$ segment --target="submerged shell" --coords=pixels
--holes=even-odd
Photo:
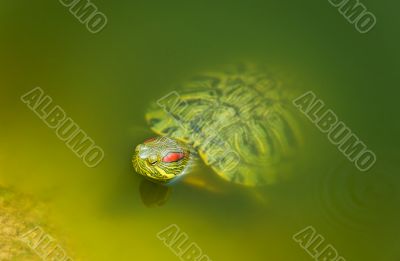
[[[156,133],[180,140],[192,146],[199,154],[205,163],[224,179],[236,183],[251,186],[273,183],[286,164],[286,160],[290,153],[299,143],[299,134],[296,121],[290,112],[291,104],[287,93],[285,93],[280,83],[270,75],[248,66],[239,66],[234,69],[218,73],[208,73],[195,77],[180,89],[170,93],[157,101],[145,116],[152,130]]]

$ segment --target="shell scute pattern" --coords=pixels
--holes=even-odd
[[[216,173],[226,180],[236,183],[250,186],[267,184],[275,182],[279,170],[279,166],[291,150],[299,144],[299,137],[295,119],[290,112],[288,99],[283,91],[281,84],[270,75],[253,70],[243,68],[220,73],[210,73],[195,77],[184,85],[174,106],[167,107],[153,106],[146,117],[153,131],[160,134],[183,141],[195,149],[206,164],[210,166]]]

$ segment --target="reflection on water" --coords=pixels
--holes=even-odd
[[[168,200],[170,196],[172,188],[168,186],[166,186],[159,184],[154,183],[144,179],[143,178],[140,182],[139,189],[141,198],[143,203],[148,207],[155,207],[164,205]]]

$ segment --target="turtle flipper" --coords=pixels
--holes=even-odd
[[[145,179],[144,179],[140,182],[139,189],[141,198],[144,205],[148,207],[159,207],[164,205],[168,200],[172,191],[171,187],[151,182]]]

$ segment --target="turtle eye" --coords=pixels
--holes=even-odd
[[[184,157],[184,153],[180,152],[171,152],[169,153],[165,156],[163,157],[162,161],[167,163],[174,162],[175,162],[183,158]]]
[[[157,156],[153,155],[149,156],[147,160],[151,165],[155,165],[157,162]]]

